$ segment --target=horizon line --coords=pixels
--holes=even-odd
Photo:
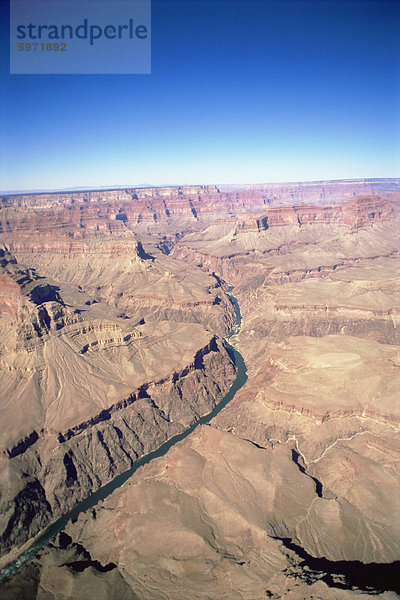
[[[258,186],[300,184],[326,184],[338,182],[368,182],[391,181],[400,183],[400,176],[396,177],[372,177],[350,178],[319,179],[305,180],[269,181],[250,183],[211,183],[201,184],[195,183],[175,184],[149,184],[127,185],[102,186],[98,187],[84,186],[76,186],[67,188],[12,190],[0,191],[0,196],[35,195],[47,195],[58,193],[76,194],[83,193],[98,192],[115,191],[127,189],[135,189],[139,190],[146,189],[166,188],[207,187],[214,186],[218,188],[225,188],[238,189],[244,186]]]

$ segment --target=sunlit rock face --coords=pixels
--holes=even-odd
[[[0,411],[3,425],[0,439],[2,490],[1,544],[3,552],[27,540],[52,520],[120,473],[130,468],[135,459],[149,452],[211,410],[224,396],[234,376],[234,366],[221,341],[235,321],[234,311],[225,289],[216,277],[161,254],[154,256],[147,253],[139,239],[118,219],[105,228],[97,216],[98,227],[76,225],[67,207],[50,219],[51,201],[46,198],[46,204],[35,206],[35,226],[32,221],[31,208],[13,204],[6,219],[8,229],[0,237],[0,364],[2,383]]]
[[[266,598],[347,600],[372,596],[392,600],[400,593],[399,469],[400,279],[400,202],[397,179],[246,187],[234,190],[221,186],[169,188],[11,198],[1,208],[1,365],[7,392],[2,403],[4,507],[3,532],[6,549],[26,538],[82,495],[130,466],[132,460],[206,413],[230,386],[234,368],[221,340],[235,323],[224,281],[234,284],[242,315],[241,333],[232,340],[246,361],[249,381],[219,415],[161,457],[138,470],[128,482],[90,512],[84,514],[4,587],[6,599],[23,590],[33,598],[104,597],[110,598],[248,600]]]

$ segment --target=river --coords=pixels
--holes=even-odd
[[[234,397],[236,393],[247,382],[247,372],[243,357],[229,342],[230,337],[239,333],[241,325],[241,317],[239,305],[233,293],[233,286],[230,286],[228,293],[235,308],[236,322],[232,330],[225,339],[225,346],[237,369],[235,379],[225,397],[216,405],[212,411],[198,420],[189,428],[182,433],[174,436],[164,443],[156,450],[135,461],[130,469],[116,477],[110,482],[96,491],[46,528],[42,533],[35,538],[31,545],[16,558],[5,566],[0,572],[0,582],[9,579],[36,554],[41,550],[59,533],[64,530],[69,521],[77,518],[79,514],[95,507],[98,503],[106,498],[116,489],[120,487],[136,472],[138,468],[166,454],[170,448],[187,437],[200,425],[206,424],[218,414]]]

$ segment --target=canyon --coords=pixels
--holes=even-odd
[[[370,180],[238,186],[190,186],[2,196],[0,200],[0,356],[2,434],[0,444],[1,517],[0,522],[1,568],[14,558],[50,523],[164,443],[210,413],[230,390],[239,366],[224,340],[237,322],[229,286],[233,284],[242,317],[241,327],[229,341],[244,359],[249,379],[222,411],[173,446],[165,454],[143,465],[121,486],[87,512],[83,512],[13,576],[0,583],[0,598],[48,600],[106,598],[243,600],[316,598],[342,600],[376,596],[388,600],[400,596],[400,531],[397,517],[400,507],[399,383],[400,365],[400,180]]]

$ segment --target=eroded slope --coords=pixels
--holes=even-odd
[[[50,236],[45,222],[30,237],[18,230],[4,234],[1,255],[0,329],[1,333],[0,361],[2,386],[0,412],[3,426],[1,436],[1,528],[3,551],[27,540],[52,519],[129,467],[137,457],[157,448],[163,441],[186,428],[201,415],[208,413],[225,394],[234,375],[234,367],[217,334],[225,335],[234,319],[234,310],[218,279],[163,256],[156,258],[147,254],[138,240],[120,223],[117,229],[107,234],[80,233],[74,244],[70,240],[73,229],[62,225]]]

